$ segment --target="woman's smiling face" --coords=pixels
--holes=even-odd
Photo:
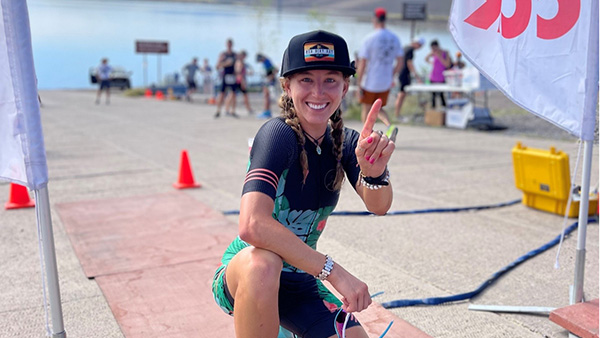
[[[293,74],[284,84],[284,88],[289,97],[293,100],[295,109],[297,113],[301,123],[304,127],[313,126],[326,126],[329,117],[336,111],[348,89],[349,83],[349,79],[343,75],[340,71],[328,70],[310,70]]]

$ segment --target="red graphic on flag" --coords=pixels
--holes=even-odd
[[[545,19],[537,15],[537,36],[542,39],[555,39],[564,35],[573,27],[579,18],[581,6],[580,0],[557,0],[559,9],[555,17],[551,19]]]
[[[502,0],[487,0],[463,21],[475,27],[486,30],[501,16],[501,34],[504,38],[509,39],[515,38],[524,32],[529,25],[532,11],[532,0],[516,0],[514,13],[511,17],[507,17],[501,12],[502,6]],[[581,0],[557,0],[558,10],[555,16],[548,20],[536,14],[537,28],[537,37],[548,40],[558,38],[564,35],[573,28],[580,16],[581,4]]]

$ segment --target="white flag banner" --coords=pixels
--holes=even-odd
[[[499,89],[518,105],[564,129],[583,140],[594,140],[598,88],[598,0],[453,0],[449,28],[456,43],[467,59]]]
[[[38,189],[45,186],[48,180],[46,157],[40,117],[40,113],[31,42],[29,20],[26,0],[0,0],[0,180],[5,180],[26,186],[31,189]]]

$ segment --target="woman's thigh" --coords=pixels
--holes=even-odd
[[[321,283],[312,276],[305,273],[282,272],[280,283],[279,298],[279,313],[281,326],[296,334],[305,338],[317,338],[328,337],[335,334],[335,324],[341,302]],[[350,328],[361,325],[354,319],[348,321],[347,327]]]
[[[346,330],[346,337],[349,338],[369,338],[365,330],[360,326],[356,326]],[[329,337],[330,338],[338,338],[340,337],[336,334]]]

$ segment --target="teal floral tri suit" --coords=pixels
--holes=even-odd
[[[273,218],[295,234],[312,248],[316,250],[316,244],[326,225],[327,219],[337,204],[340,190],[333,190],[332,186],[336,170],[336,159],[332,152],[333,144],[329,126],[321,144],[322,154],[318,154],[314,143],[307,139],[305,143],[309,167],[309,172],[304,183],[299,157],[300,149],[295,132],[285,122],[283,118],[276,118],[268,121],[262,126],[255,137],[242,194],[257,191],[270,196],[274,201]],[[318,298],[325,312],[318,315],[311,322],[299,324],[297,318],[291,318],[292,323],[287,323],[282,313],[286,306],[290,308],[289,312],[295,313],[298,301],[291,301],[289,305],[282,304],[282,298],[291,296],[283,296],[280,290],[280,312],[281,325],[304,337],[327,337],[334,334],[333,327],[333,319],[323,315],[329,313],[335,315],[335,310],[342,303],[324,287],[321,282],[303,271],[284,262],[280,289],[285,288],[285,279],[290,279],[297,285],[298,279],[315,286],[310,288]],[[233,314],[233,300],[222,280],[226,266],[236,253],[250,245],[237,237],[229,246],[223,256],[221,266],[217,269],[213,283],[213,293],[218,304],[226,313]],[[355,130],[345,128],[342,164],[351,185],[355,187],[360,172],[354,151],[360,135]]]

